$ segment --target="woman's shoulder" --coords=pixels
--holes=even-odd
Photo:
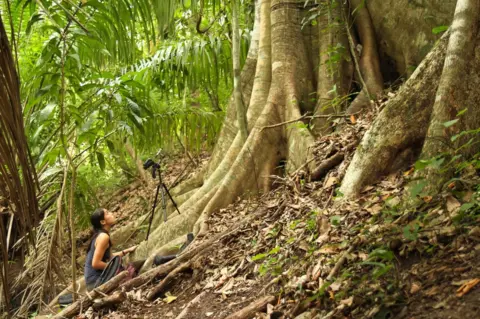
[[[97,243],[104,243],[108,244],[109,242],[110,237],[109,234],[102,232],[98,234],[96,240]]]

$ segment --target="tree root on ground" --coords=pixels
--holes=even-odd
[[[354,149],[355,147],[359,142],[360,141],[355,141],[346,146],[344,150],[336,153],[332,156],[323,161],[313,172],[311,176],[311,180],[314,181],[319,180],[325,176],[328,172],[343,161],[345,157],[345,153]]]
[[[205,296],[207,292],[205,291],[201,292],[203,293],[198,294],[195,298],[190,301],[182,311],[175,319],[184,319],[191,318],[190,310],[196,305],[194,304],[199,304],[201,299]]]
[[[104,297],[100,299],[95,299],[93,302],[93,306],[92,304],[93,309],[97,311],[103,308],[110,307],[121,303],[125,301],[127,297],[125,292],[121,291],[118,291],[109,296]]]
[[[266,304],[272,303],[276,300],[274,296],[266,296],[262,298],[251,303],[247,306],[240,310],[232,314],[225,318],[226,319],[247,319],[252,317],[255,313],[263,310],[268,305]]]
[[[166,287],[177,274],[185,271],[191,268],[192,261],[189,261],[182,264],[169,273],[160,283],[151,289],[147,297],[147,299],[151,301],[155,299],[156,296],[163,292],[163,291]]]
[[[103,294],[107,294],[112,291],[116,289],[119,285],[128,275],[128,271],[123,271],[107,282],[94,290],[88,295],[75,302],[61,311],[61,312],[55,315],[52,319],[70,318],[78,314],[81,308],[87,308],[94,303],[94,299]]]

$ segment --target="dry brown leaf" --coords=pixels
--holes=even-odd
[[[374,188],[374,187],[370,185],[365,187],[364,187],[361,192],[363,193],[373,190]]]
[[[412,284],[410,290],[410,294],[414,294],[421,290],[421,284],[416,282],[415,282],[413,283]]]
[[[456,293],[457,297],[461,297],[467,293],[479,283],[480,283],[480,279],[479,278],[475,278],[470,280],[459,288]]]
[[[352,297],[354,296],[352,296],[348,298],[340,301],[340,304],[343,304],[350,307],[351,306],[352,306],[354,298]]]
[[[406,170],[403,174],[404,176],[408,176],[411,175],[414,171],[414,167],[413,167],[407,171]]]
[[[331,284],[329,288],[333,291],[335,292],[340,290],[341,284],[341,282],[335,282]]]
[[[382,205],[378,204],[376,204],[371,207],[366,209],[367,211],[373,215],[377,215],[382,209],[383,208]]]
[[[439,292],[439,288],[438,286],[434,286],[427,290],[424,294],[427,296],[431,297],[437,295]]]
[[[320,254],[332,254],[338,252],[338,247],[334,246],[324,246],[317,251]]]
[[[356,122],[356,119],[354,115],[351,115],[350,118],[350,120],[352,124],[356,124],[357,120]]]
[[[430,203],[432,201],[433,197],[431,196],[426,196],[422,197],[422,200],[426,203]]]
[[[335,177],[329,177],[324,186],[324,188],[329,188],[334,185],[338,183],[338,179]]]
[[[461,204],[457,199],[452,196],[447,196],[446,200],[446,204],[447,210],[449,213],[453,213],[458,211],[460,209],[461,205]]]

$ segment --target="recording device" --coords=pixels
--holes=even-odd
[[[152,178],[156,180],[157,172],[158,170],[159,181],[157,185],[155,197],[152,207],[152,210],[150,218],[149,225],[146,237],[146,240],[148,240],[155,211],[157,205],[158,197],[159,193],[161,193],[162,201],[162,206],[164,217],[164,222],[168,221],[167,220],[166,201],[166,194],[172,202],[177,212],[181,214],[176,203],[172,197],[166,185],[163,183],[161,175],[161,167],[160,163],[155,161],[151,159],[147,159],[143,164],[143,168],[146,170],[152,167]],[[158,158],[161,154],[162,150],[160,149],[156,156]]]
[[[143,168],[146,170],[153,166],[152,171],[152,178],[155,179],[156,177],[156,171],[159,170],[160,170],[160,164],[155,162],[151,159],[147,159],[143,165]]]

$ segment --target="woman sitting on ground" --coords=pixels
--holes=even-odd
[[[84,270],[84,274],[87,290],[89,291],[95,288],[97,281],[106,267],[112,256],[119,256],[123,257],[136,249],[136,246],[115,253],[111,253],[112,244],[110,238],[110,230],[116,221],[114,214],[103,208],[98,208],[91,216],[91,223],[94,230],[94,234],[88,248]]]

